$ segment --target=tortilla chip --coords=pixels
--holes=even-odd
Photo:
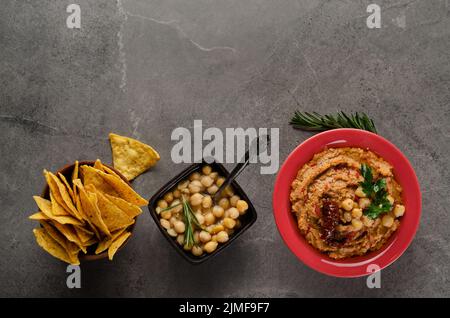
[[[93,185],[89,185],[84,188],[91,193],[97,193],[97,205],[100,211],[102,219],[111,233],[114,231],[121,228],[125,228],[134,223],[134,219],[130,217],[123,211],[106,198],[101,192],[97,191]]]
[[[88,230],[83,227],[79,226],[74,226],[74,228],[78,237],[83,245],[86,246],[86,244],[85,243],[89,241],[94,235],[94,232],[92,232]]]
[[[59,204],[65,208],[69,212],[78,219],[82,221],[82,218],[79,214],[74,205],[66,187],[65,186],[55,175],[50,172],[47,172],[46,175],[47,180],[52,180],[53,188],[55,188],[54,187],[56,183],[57,189],[53,189],[52,188],[52,192]],[[59,193],[59,196],[56,194]],[[62,198],[62,202],[60,202],[61,200]]]
[[[72,188],[75,196],[76,194],[76,187],[74,183],[73,182],[74,180],[80,178],[78,177],[79,171],[79,162],[77,161],[75,161],[74,167],[71,178],[72,182]]]
[[[120,247],[128,238],[131,234],[130,232],[124,232],[115,240],[113,241],[108,249],[108,254],[109,260],[112,260],[114,255]]]
[[[38,228],[33,230],[37,242],[39,246],[40,246],[51,255],[71,265],[72,261],[65,249],[59,244],[42,228]],[[78,264],[73,265],[79,265],[79,261]]]
[[[106,197],[119,208],[126,213],[132,218],[134,218],[142,213],[142,209],[138,206],[130,203],[118,197],[111,196],[107,194],[105,194]]]
[[[72,264],[79,263],[78,254],[80,250],[80,249],[76,244],[69,241],[57,230],[47,222],[40,222],[40,223],[49,235],[59,244],[63,247],[64,247],[70,259]]]
[[[111,233],[112,235],[110,238],[106,237],[103,241],[99,242],[95,252],[95,254],[99,254],[103,252],[111,246],[112,242],[118,238],[126,229],[125,228],[117,230],[113,233]]]
[[[83,210],[87,218],[90,222],[93,225],[100,231],[108,236],[111,236],[110,232],[102,219],[101,214],[98,208],[97,203],[97,195],[94,193],[87,193],[83,186],[81,182],[77,182],[77,185],[80,196],[81,204]]]
[[[68,212],[57,202],[52,193],[51,191],[50,194],[50,200],[51,204],[52,214],[56,216],[73,216]]]
[[[69,241],[74,243],[85,253],[87,252],[85,247],[79,239],[73,226],[69,225],[64,225],[60,224],[57,222],[52,222],[52,225]]]
[[[160,158],[158,152],[150,146],[131,138],[111,133],[109,135],[112,151],[114,168],[124,175],[128,180],[132,180],[155,165]]]
[[[97,169],[101,171],[103,171],[103,166],[100,160],[101,159],[97,159],[95,162],[93,167],[96,169]]]
[[[112,175],[100,171],[98,172],[108,184],[110,184],[119,195],[117,195],[126,201],[139,206],[143,206],[148,204],[148,201],[143,198],[137,193],[124,181],[120,178],[116,176]]]
[[[33,196],[34,199],[39,208],[44,215],[48,218],[52,220],[54,220],[61,224],[66,224],[81,225],[82,223],[78,220],[71,216],[55,216],[52,212],[52,205],[50,201],[39,196]]]
[[[72,202],[73,202],[74,196],[72,187],[70,186],[67,180],[64,175],[59,172],[58,171],[58,175],[60,179],[66,187],[68,192],[69,192],[70,197],[72,198]]]
[[[38,213],[35,213],[30,216],[29,215],[29,219],[36,220],[49,220],[49,219],[45,214],[41,212],[36,212]]]
[[[104,180],[100,174],[100,173],[104,173],[104,172],[89,166],[84,165],[80,167],[80,168],[83,178],[83,185],[86,186],[91,184],[95,186],[95,188],[104,193],[106,193],[114,196],[118,196],[118,194],[114,188],[108,183]]]
[[[98,239],[100,239],[100,235],[98,231],[94,225],[87,216],[87,215],[82,206],[81,201],[79,193],[76,197],[76,205],[77,209],[83,217],[84,220],[88,223],[90,228]],[[75,186],[76,184],[77,190],[79,187],[83,187],[83,186],[80,179],[75,179],[73,182]],[[79,192],[78,190],[75,191]]]

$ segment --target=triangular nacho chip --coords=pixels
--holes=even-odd
[[[114,168],[124,175],[128,180],[132,180],[155,165],[160,158],[158,152],[150,146],[131,138],[111,133],[109,135],[112,151]]]
[[[90,228],[94,233],[97,238],[100,239],[100,235],[98,231],[94,225],[91,221],[87,216],[87,214],[84,210],[82,206],[80,196],[80,192],[78,189],[83,186],[80,179],[75,179],[73,182],[76,187],[76,191],[78,194],[76,197],[76,202],[75,202],[77,209],[89,225]]]
[[[69,241],[57,230],[51,225],[49,223],[45,222],[40,222],[40,223],[49,235],[59,244],[63,247],[64,247],[70,259],[72,264],[79,264],[78,254],[80,250],[80,248],[74,243]]]
[[[112,235],[113,236],[109,237],[106,238],[102,240],[104,241],[99,242],[95,252],[95,254],[99,254],[103,252],[107,249],[109,248],[113,241],[117,239],[126,229],[124,228],[111,233]]]
[[[33,196],[34,199],[40,210],[50,219],[54,220],[59,223],[62,224],[66,224],[81,225],[82,223],[78,220],[71,216],[55,216],[52,212],[52,205],[50,201],[39,196]]]
[[[78,237],[74,228],[72,225],[67,225],[60,224],[57,222],[52,222],[52,225],[69,241],[74,243],[85,253],[87,252],[85,247],[82,243]]]
[[[50,190],[50,197],[52,212],[53,215],[58,216],[72,216],[66,209],[57,202],[54,196]]]
[[[104,172],[94,168],[86,165],[82,165],[80,168],[82,175],[83,179],[83,185],[86,186],[91,184],[95,186],[95,188],[104,193],[106,193],[114,196],[118,196],[118,194],[114,188],[108,183],[104,180],[100,174],[100,173],[104,173]]]
[[[42,228],[38,228],[33,230],[37,242],[39,246],[40,246],[51,255],[65,262],[70,264],[72,261],[64,248],[59,244]],[[73,265],[78,265],[77,263]]]
[[[66,187],[68,192],[72,199],[72,203],[73,202],[74,196],[72,187],[70,186],[67,180],[64,175],[59,172],[58,173],[59,179],[61,180]]]
[[[104,195],[113,203],[132,218],[134,218],[142,213],[142,209],[138,206],[134,204],[128,202],[118,197],[111,196],[107,194]]]
[[[128,238],[131,234],[130,232],[124,232],[115,240],[113,241],[108,249],[108,254],[109,260],[112,260],[114,256],[114,255],[120,247]]]
[[[97,191],[93,185],[89,185],[84,188],[90,193],[95,193],[97,196],[97,205],[99,209],[102,219],[105,224],[110,232],[112,232],[118,229],[125,228],[134,223],[134,219],[130,217],[123,211],[114,204],[104,196],[101,192]]]
[[[118,196],[126,201],[139,206],[143,206],[148,204],[148,201],[143,198],[130,187],[125,181],[120,178],[116,176],[112,175],[99,171],[98,172],[109,185],[113,187],[118,194]]]
[[[39,220],[37,221],[44,220],[50,220],[45,214],[41,212],[36,212],[38,213],[35,213],[30,216],[29,215],[29,219],[34,220]]]

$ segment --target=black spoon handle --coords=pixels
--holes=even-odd
[[[270,142],[270,135],[263,135],[263,136],[255,138],[251,145],[244,155],[244,158],[238,163],[225,180],[213,197],[213,201],[217,203],[221,193],[227,186],[229,186],[232,182],[249,164],[254,155],[259,156],[260,153],[266,150]],[[266,141],[262,146],[259,141],[260,138],[264,139],[265,137]]]

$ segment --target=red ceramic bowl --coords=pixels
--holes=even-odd
[[[342,277],[358,277],[370,274],[374,271],[369,270],[369,265],[374,264],[382,269],[387,267],[402,255],[413,239],[419,225],[421,210],[421,195],[418,180],[414,171],[408,160],[396,146],[380,136],[366,131],[354,129],[336,129],[317,134],[300,144],[287,158],[281,168],[276,179],[273,195],[273,207],[275,220],[279,231],[288,248],[303,262],[310,267],[320,272],[331,276]],[[395,178],[403,188],[402,196],[407,211],[402,218],[400,227],[380,250],[362,256],[341,260],[335,260],[320,252],[310,245],[299,232],[295,215],[291,211],[291,206],[289,198],[291,184],[300,168],[306,163],[312,159],[313,155],[321,151],[326,147],[344,147],[347,146],[358,147],[371,150],[389,162],[393,165]]]

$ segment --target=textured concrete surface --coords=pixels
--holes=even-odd
[[[449,214],[450,58],[450,1],[433,0],[355,1],[351,0],[223,1],[64,0],[60,1],[3,0],[0,9],[0,290],[0,296],[306,296],[380,297],[385,296],[450,296]],[[194,118],[202,119],[206,127],[280,127],[280,160],[284,159],[293,148],[312,134],[292,130],[287,124],[294,109],[325,111],[367,111],[375,120],[381,134],[397,145],[410,159],[419,177],[423,195],[423,214],[419,231],[411,246],[399,260],[382,272],[382,289],[368,290],[364,279],[336,279],[314,272],[296,259],[282,242],[272,217],[271,192],[275,176],[259,176],[257,166],[251,166],[239,180],[256,206],[259,214],[258,222],[229,250],[201,266],[188,265],[169,247],[146,212],[139,218],[133,238],[112,263],[105,261],[82,264],[82,289],[70,291],[66,286],[65,265],[45,254],[35,243],[32,233],[34,225],[26,217],[36,210],[32,195],[39,194],[44,184],[41,172],[43,168],[54,170],[76,159],[100,158],[106,162],[112,161],[106,135],[111,131],[140,138],[160,150],[162,159],[156,168],[136,180],[135,188],[148,198],[182,167],[170,161],[170,134],[175,127],[192,127]],[[382,6],[382,29],[370,31],[366,26],[366,7],[371,1]],[[71,3],[81,4],[82,23],[80,31],[66,28],[66,6]]]

